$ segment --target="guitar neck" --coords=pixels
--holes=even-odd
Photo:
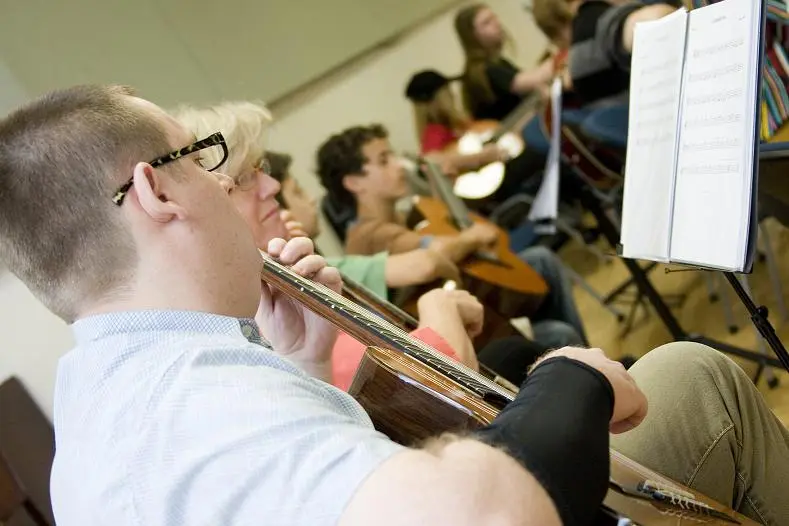
[[[400,308],[390,302],[380,298],[364,285],[349,278],[345,275],[341,273],[343,281],[343,296],[352,301],[359,303],[372,310],[379,311],[389,322],[394,324],[405,330],[413,330],[417,328],[419,322],[414,317]]]
[[[339,329],[366,345],[381,347],[407,354],[429,367],[445,375],[479,397],[494,404],[502,405],[514,399],[514,394],[473,370],[451,359],[411,336],[400,328],[377,315],[350,301],[326,287],[298,275],[261,251],[263,261],[262,276],[264,280],[319,315],[325,317]]]
[[[447,178],[433,162],[424,159],[424,163],[427,169],[426,176],[435,189],[439,199],[444,202],[449,210],[450,214],[458,229],[463,230],[468,228],[473,225],[473,221],[470,216],[470,211],[463,201],[454,193],[454,190]]]
[[[528,113],[537,111],[541,103],[541,96],[536,92],[527,97],[502,120],[490,138],[485,142],[490,143],[495,143],[504,135],[512,131],[515,127]]]

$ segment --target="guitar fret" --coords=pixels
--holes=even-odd
[[[436,351],[422,342],[413,338],[400,328],[359,306],[349,301],[325,286],[308,280],[294,273],[262,252],[266,268],[289,283],[296,285],[300,291],[328,306],[343,316],[363,325],[382,338],[395,350],[406,353],[462,385],[479,396],[496,395],[508,401],[514,399],[514,394],[482,376],[478,373]]]

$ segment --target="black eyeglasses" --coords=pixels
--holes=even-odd
[[[214,147],[220,147],[222,152],[219,162],[212,167],[203,167],[208,171],[215,171],[226,162],[228,155],[228,149],[224,138],[220,131],[201,140],[197,141],[190,145],[150,161],[151,166],[155,167],[159,167],[179,159],[192,153]],[[112,199],[115,204],[120,206],[132,185],[133,185],[133,176],[123,185],[117,190]]]

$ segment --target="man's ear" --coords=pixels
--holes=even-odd
[[[360,175],[354,175],[347,175],[342,178],[342,184],[344,188],[350,192],[355,195],[359,193],[363,189],[364,185],[364,177]]]
[[[139,163],[134,167],[133,178],[134,182],[133,187],[141,208],[156,222],[168,222],[175,219],[182,219],[186,217],[186,210],[176,202],[169,199],[164,190],[165,180],[162,176],[161,172],[156,170],[149,163]]]

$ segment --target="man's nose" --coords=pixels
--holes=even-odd
[[[230,193],[230,191],[234,189],[236,185],[234,179],[224,174],[219,173],[216,174],[221,185],[225,192]]]

